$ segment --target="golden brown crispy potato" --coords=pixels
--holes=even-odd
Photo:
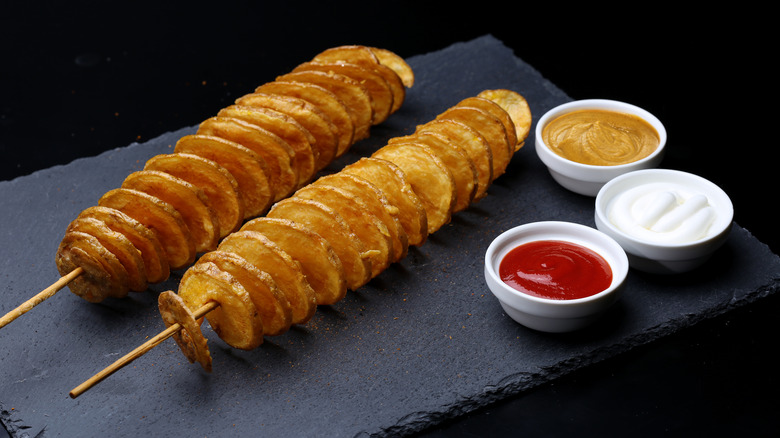
[[[511,117],[503,108],[493,101],[483,97],[474,96],[466,98],[458,102],[455,106],[465,106],[478,108],[491,114],[500,120],[505,129],[510,147],[510,155],[515,152],[518,141],[515,126]]]
[[[169,204],[149,194],[136,190],[124,188],[118,188],[109,191],[100,198],[98,205],[112,208],[121,211],[156,232],[165,251],[166,257],[171,269],[180,269],[193,263],[196,256],[195,244],[190,232],[180,213]]]
[[[515,151],[521,148],[530,131],[532,120],[532,115],[528,104],[525,98],[520,94],[510,90],[504,89],[497,89],[493,90],[484,90],[477,95],[495,102],[507,112],[515,125],[516,139]]]
[[[308,185],[295,193],[294,198],[312,200],[325,204],[339,214],[349,225],[352,230],[364,244],[366,253],[370,259],[372,268],[371,277],[375,277],[385,270],[390,264],[394,255],[393,244],[388,228],[362,200],[349,192],[335,186],[319,185]]]
[[[272,202],[272,193],[264,160],[253,151],[237,143],[217,137],[200,135],[186,135],[179,139],[174,149],[175,153],[187,153],[203,157],[217,163],[228,171],[236,179],[243,204],[243,219],[258,216],[266,212]]]
[[[475,165],[466,153],[460,146],[441,134],[430,132],[420,132],[407,136],[392,138],[388,143],[417,143],[426,145],[439,157],[452,174],[456,187],[456,198],[453,212],[458,212],[468,208],[474,198],[478,184],[478,177]]]
[[[372,212],[384,223],[388,230],[393,244],[394,255],[391,261],[395,262],[405,257],[408,250],[408,237],[399,218],[399,209],[391,204],[384,193],[376,186],[364,178],[344,172],[337,173],[324,176],[312,183],[316,185],[325,185],[337,187],[348,192],[353,196],[358,197],[366,206]]]
[[[393,104],[390,113],[394,113],[400,109],[406,97],[406,89],[401,78],[397,74],[394,70],[382,64],[378,64],[370,68],[382,76],[387,82],[393,95]],[[366,67],[368,66],[364,65],[362,66]]]
[[[266,217],[286,219],[299,224],[318,234],[326,240],[331,246],[341,262],[344,269],[348,289],[356,290],[368,282],[372,272],[370,259],[365,253],[365,248],[363,243],[354,233],[342,217],[331,208],[319,202],[296,198],[288,198],[275,204],[268,213]]]
[[[203,252],[215,249],[219,238],[219,222],[216,214],[209,204],[208,199],[203,191],[195,186],[179,178],[164,172],[149,170],[135,171],[123,180],[122,187],[143,192],[153,196],[169,204],[180,213],[184,222],[189,230],[194,243],[196,252]]]
[[[304,127],[293,118],[283,113],[267,108],[250,107],[238,105],[229,105],[218,112],[217,117],[230,117],[251,123],[269,131],[281,138],[294,150],[292,165],[298,178],[294,189],[299,188],[311,181],[315,173],[315,160],[312,145],[316,140]]]
[[[351,62],[360,65],[374,66],[380,63],[379,59],[370,47],[359,45],[343,45],[340,46],[328,48],[319,53],[312,58],[312,62],[319,62],[323,63],[334,62]]]
[[[418,144],[389,144],[374,152],[371,157],[383,159],[396,164],[403,172],[415,192],[420,198],[426,211],[428,226],[428,234],[435,232],[451,220],[456,197],[455,183],[452,174],[442,161],[429,147]]]
[[[320,170],[329,164],[336,155],[339,144],[339,130],[327,114],[309,101],[297,97],[261,92],[255,92],[241,97],[234,102],[241,105],[264,107],[273,109],[289,115],[306,128],[316,138],[315,147],[318,152],[317,169]]]
[[[243,205],[237,181],[233,175],[226,169],[213,161],[193,154],[183,153],[176,153],[172,154],[161,154],[153,157],[145,163],[144,170],[150,170],[164,172],[186,181],[202,190],[206,196],[209,205],[217,215],[219,227],[218,237],[223,237],[239,228],[244,218]]]
[[[335,94],[347,107],[355,129],[353,141],[358,141],[369,137],[373,116],[373,109],[370,95],[366,87],[359,82],[347,76],[331,72],[309,70],[289,73],[276,77],[277,81],[313,83],[327,89]]]
[[[317,302],[315,293],[306,279],[299,262],[286,253],[276,244],[261,233],[254,231],[238,231],[225,238],[219,245],[219,250],[237,254],[259,269],[268,273],[287,299],[291,307],[293,324],[304,324],[315,314]]]
[[[323,157],[319,158],[321,152],[315,148],[318,166],[316,166],[318,170],[328,164],[332,159],[341,155],[353,144],[354,140],[355,127],[346,105],[331,91],[317,84],[308,82],[284,81],[276,80],[264,84],[254,89],[256,93],[286,96],[300,99],[314,106],[319,112],[318,117],[325,117],[327,122],[335,132],[337,145],[335,152],[330,150],[322,151]],[[314,144],[316,145],[316,138]]]
[[[129,290],[128,285],[128,275],[118,258],[102,245],[96,237],[80,232],[73,231],[65,234],[56,253],[56,263],[59,273],[63,276],[68,274],[78,267],[83,268],[83,273],[70,282],[68,286],[73,293],[90,302],[100,302],[107,298],[122,298],[126,296]]]
[[[364,67],[359,65],[345,62],[331,63],[326,64],[324,63],[306,62],[293,69],[293,72],[306,71],[316,71],[331,72],[347,76],[363,84],[371,95],[371,100],[373,115],[372,124],[376,125],[387,120],[394,106],[394,97],[393,92],[387,80],[380,74],[373,70]]]
[[[206,372],[211,372],[212,368],[212,359],[208,347],[206,338],[203,335],[198,322],[195,318],[192,311],[188,308],[180,296],[171,291],[164,291],[158,297],[158,306],[161,316],[167,328],[179,323],[180,329],[173,334],[174,339],[190,363],[199,362]]]
[[[214,301],[220,305],[205,316],[212,328],[222,340],[235,349],[248,350],[256,348],[263,343],[263,324],[260,314],[252,301],[249,293],[238,280],[211,262],[203,262],[194,265],[186,270],[180,282],[178,293],[188,309],[194,313],[203,306]]]
[[[371,51],[376,55],[380,62],[380,63],[389,67],[400,77],[405,87],[410,88],[413,86],[415,77],[412,68],[408,65],[404,59],[395,53],[387,49],[374,47],[370,47]]]
[[[390,203],[399,210],[398,217],[406,233],[409,245],[421,246],[427,239],[428,228],[426,211],[421,200],[417,195],[399,167],[390,161],[374,158],[365,157],[345,167],[341,172],[361,177],[369,181],[382,191]]]
[[[263,271],[237,254],[220,250],[216,250],[205,254],[196,263],[212,262],[222,270],[233,276],[247,291],[262,319],[264,335],[273,336],[280,335],[288,331],[292,323],[292,308],[288,299],[278,287],[272,277],[267,272]]]
[[[346,296],[346,279],[344,269],[340,259],[328,241],[318,234],[303,226],[290,220],[277,218],[261,217],[249,221],[242,226],[241,231],[256,231],[262,233],[300,263],[302,269],[316,296],[317,304],[324,305],[334,304]]]
[[[463,123],[451,120],[443,119],[438,119],[426,123],[417,127],[416,133],[426,133],[430,132],[443,135],[448,138],[454,143],[462,147],[474,164],[477,172],[478,185],[473,202],[483,198],[487,194],[487,190],[493,179],[493,159],[491,150],[489,145],[482,135],[474,129]]]
[[[459,121],[471,127],[480,133],[488,143],[492,153],[493,165],[492,176],[493,180],[503,174],[510,161],[512,156],[510,152],[513,148],[509,145],[509,141],[502,123],[494,116],[482,110],[472,107],[460,107],[456,106],[447,109],[436,117],[442,119]]]
[[[127,273],[128,288],[132,291],[140,292],[146,290],[148,286],[146,270],[140,252],[124,234],[113,230],[100,220],[94,218],[84,217],[79,217],[70,223],[66,232],[82,232],[97,238],[99,242],[119,260]]]
[[[393,106],[391,113],[397,111],[400,107],[404,100],[406,92],[404,82],[397,72],[391,67],[380,62],[380,59],[370,47],[355,45],[345,45],[327,49],[316,55],[311,61],[317,63],[334,63],[345,62],[359,65],[372,70],[383,76],[390,86],[394,96],[393,101]]]
[[[79,218],[93,218],[99,220],[114,231],[122,234],[131,241],[141,254],[149,283],[157,283],[166,280],[170,274],[170,270],[166,256],[158,237],[153,231],[134,219],[118,210],[101,206],[91,206],[79,213]]]
[[[196,134],[220,137],[240,144],[252,150],[264,159],[268,169],[274,201],[282,199],[290,195],[297,185],[298,177],[293,166],[295,151],[283,140],[278,136],[263,128],[236,118],[216,116],[203,121],[200,125]]]

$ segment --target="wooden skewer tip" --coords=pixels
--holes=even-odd
[[[54,295],[77,277],[83,273],[82,267],[78,267],[70,272],[42,291],[6,314],[0,320],[0,329],[16,319]]]
[[[182,329],[181,324],[175,323],[140,346],[136,348],[72,390],[69,393],[70,397],[74,399],[106,378],[146,353]],[[206,304],[194,312],[194,317],[198,319],[204,316],[209,312],[219,307],[219,303],[213,301]]]

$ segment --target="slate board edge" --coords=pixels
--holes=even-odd
[[[622,340],[621,342],[605,346],[546,368],[540,373],[520,373],[508,376],[498,385],[486,388],[484,392],[451,404],[448,409],[437,412],[413,412],[400,419],[397,424],[374,433],[366,433],[366,436],[404,436],[423,431],[431,427],[431,423],[439,424],[476,411],[541,386],[578,370],[593,366],[631,351],[661,340],[665,337],[692,328],[698,324],[718,317],[736,309],[752,304],[778,292],[780,288],[780,278],[760,287],[757,291],[742,298],[733,300],[723,305],[714,308],[706,314],[686,315],[666,321],[662,324]]]

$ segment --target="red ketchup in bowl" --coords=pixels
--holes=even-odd
[[[525,243],[509,251],[501,261],[498,274],[507,285],[523,293],[541,298],[557,300],[572,300],[594,295],[608,288],[612,281],[612,271],[607,261],[594,251],[584,246],[570,242],[554,240],[542,240]]]

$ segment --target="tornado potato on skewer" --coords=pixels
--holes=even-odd
[[[77,295],[91,302],[99,302],[109,297],[122,298],[130,291],[146,291],[148,284],[164,281],[172,271],[190,266],[200,253],[215,249],[219,240],[237,230],[244,221],[264,214],[274,202],[282,199],[312,180],[316,174],[360,139],[367,137],[372,126],[382,122],[399,108],[405,97],[404,87],[413,84],[413,73],[403,59],[386,49],[355,45],[346,45],[325,50],[300,66],[301,72],[294,82],[275,80],[261,86],[200,124],[197,133],[180,138],[173,153],[151,157],[142,170],[127,177],[123,184],[102,196],[97,205],[82,213],[66,232],[57,251],[55,261],[62,278],[0,319],[1,328],[66,286]]]
[[[253,219],[220,243],[215,251],[206,254],[184,273],[177,292],[165,290],[158,298],[159,310],[168,328],[71,391],[71,397],[76,397],[172,335],[190,363],[198,362],[207,371],[212,371],[212,358],[200,327],[204,318],[223,341],[233,348],[251,350],[261,345],[265,337],[283,334],[293,325],[308,322],[319,304],[333,304],[343,298],[347,289],[356,290],[405,255],[409,245],[421,245],[429,235],[451,220],[460,193],[465,193],[470,202],[478,202],[484,195],[476,197],[476,190],[462,192],[455,187],[463,183],[478,184],[475,161],[492,163],[489,183],[505,172],[513,153],[521,147],[530,130],[531,122],[530,109],[522,96],[510,90],[485,90],[477,98],[494,102],[508,117],[494,116],[464,100],[441,114],[451,114],[462,108],[482,112],[478,118],[456,122],[475,126],[448,136],[440,134],[454,150],[480,150],[485,156],[469,158],[471,172],[456,172],[462,161],[443,159],[416,134],[391,140],[370,157],[362,158],[334,174],[323,176],[272,206],[266,216]],[[488,141],[479,132],[488,124],[509,132]],[[426,132],[426,124],[418,127],[417,133]],[[441,120],[433,120],[430,124],[441,124]],[[477,147],[463,143],[472,141]]]
[[[344,297],[344,289],[356,290],[406,255],[408,246],[423,244],[426,236],[450,221],[453,213],[465,209],[457,197],[466,193],[468,203],[477,202],[476,192],[477,178],[474,162],[440,158],[446,151],[426,146],[426,125],[421,125],[415,134],[390,140],[370,157],[363,158],[333,174],[323,176],[273,205],[267,215],[247,222],[238,233],[224,240],[216,250],[230,253],[272,276],[281,290],[306,289],[314,275],[326,275],[341,286],[325,300],[315,291],[315,304],[332,304]],[[223,299],[232,306],[218,314],[208,313],[206,317],[219,336],[232,347],[242,349],[256,348],[265,336],[272,336],[277,333],[264,332],[263,309],[252,304],[258,302],[250,283],[233,276],[223,264],[204,257],[185,273],[177,293],[166,291],[161,302],[161,313],[178,296],[182,306],[194,311],[212,302],[222,303]],[[495,157],[492,176],[504,173],[514,152],[522,145],[530,129],[530,111],[527,106],[519,110],[500,106],[510,99],[514,101],[523,97],[509,90],[489,90],[494,99],[489,102],[497,105],[512,123],[506,125],[486,112],[479,118],[463,121],[483,130],[486,123],[509,132],[497,138],[483,153]],[[274,272],[272,259],[279,256],[264,249],[271,242],[291,239],[282,227],[289,227],[316,237],[324,249],[316,255],[288,242],[279,244],[281,252],[298,250],[298,254],[291,256],[294,266],[283,269],[300,270],[303,275],[292,276]],[[442,136],[437,141],[465,157],[460,136]],[[192,343],[205,344],[201,334],[196,333],[185,338],[177,338],[183,351],[193,351]],[[199,361],[205,369],[211,369],[211,358],[207,348],[199,347],[200,354],[192,362]],[[294,294],[281,293],[274,297],[279,301],[273,306],[292,304],[300,299]],[[465,100],[452,107],[482,111]],[[222,285],[216,294],[211,288],[216,281]],[[470,190],[457,190],[458,185],[470,186]],[[243,240],[241,246],[230,242],[235,239]],[[237,300],[246,293],[248,300]],[[485,144],[479,136],[474,142]],[[462,165],[470,171],[462,173]],[[236,310],[235,302],[243,303]]]
[[[374,121],[372,106],[346,105],[338,96],[334,99],[355,122],[345,130],[332,124],[332,108],[319,106],[306,100],[306,92],[292,92],[281,86],[268,92],[256,91],[236,100],[242,104],[230,105],[200,124],[196,133],[180,139],[173,153],[152,157],[143,170],[129,175],[120,189],[101,198],[98,205],[113,210],[153,231],[165,252],[169,269],[179,269],[191,265],[196,255],[215,249],[219,241],[239,227],[238,217],[244,220],[264,214],[273,202],[279,201],[310,181],[316,173],[348,148],[357,139],[366,137]],[[333,88],[345,95],[349,89],[366,104],[374,101],[367,88],[343,73],[336,79],[326,73],[318,73],[333,79]],[[371,58],[378,69],[380,65],[373,48],[361,46],[345,46],[331,50],[342,54],[340,62],[349,65],[351,53],[359,53],[363,69],[371,72]],[[69,247],[63,245],[58,253],[58,265],[63,276],[71,266]],[[90,275],[70,284],[70,289],[79,296],[90,281]],[[383,98],[379,103],[386,107],[381,110],[388,114],[395,100]],[[186,168],[174,164],[164,165],[165,160],[185,164],[199,159],[200,168],[193,164]],[[136,272],[143,269],[125,262],[121,265],[128,271]],[[90,301],[95,301],[105,297],[91,289]],[[330,87],[325,81],[317,81],[326,92]],[[347,138],[351,143],[336,143],[336,138]],[[140,280],[136,274],[132,279],[137,284]],[[125,293],[119,289],[114,296]],[[327,131],[313,127],[326,127]],[[286,105],[274,103],[284,101]]]

